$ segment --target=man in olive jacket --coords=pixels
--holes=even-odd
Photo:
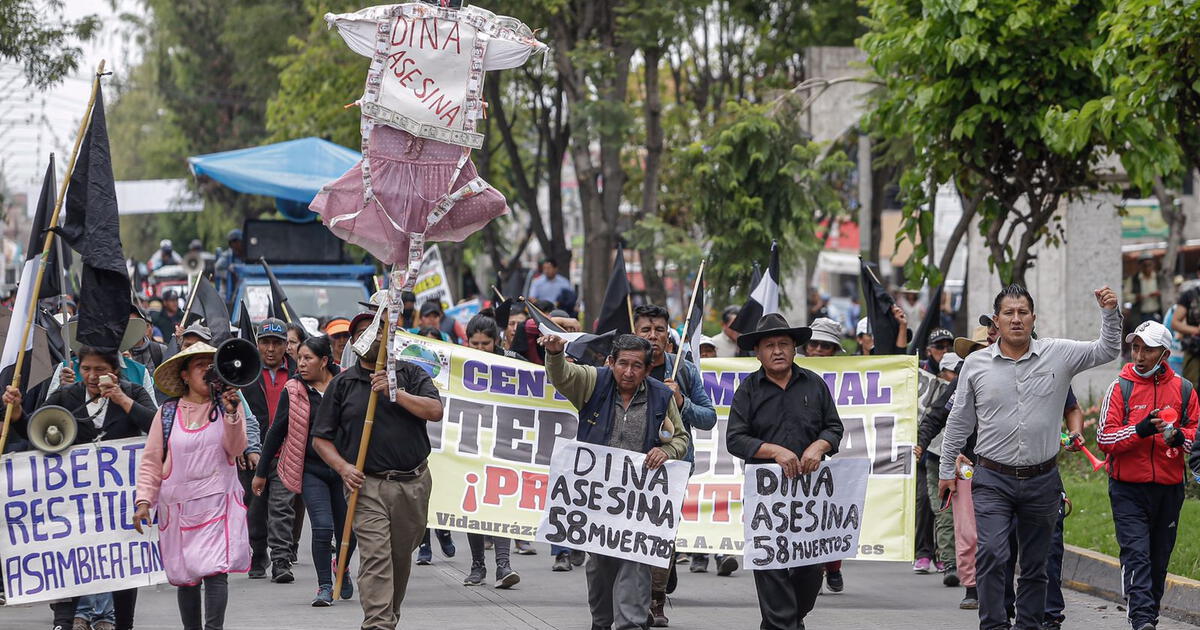
[[[615,339],[605,367],[599,368],[568,363],[564,355],[566,341],[555,335],[542,336],[538,342],[546,352],[546,371],[551,384],[579,410],[578,441],[644,453],[647,468],[656,469],[669,459],[683,459],[689,450],[690,438],[685,429],[671,389],[648,375],[652,356],[652,346],[645,340],[627,333]],[[592,629],[632,630],[647,628],[651,581],[650,565],[624,559],[591,554],[586,568]],[[671,437],[664,442],[658,435],[665,419],[671,423]]]

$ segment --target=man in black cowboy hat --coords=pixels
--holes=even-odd
[[[844,431],[834,401],[823,379],[815,373],[795,365],[796,347],[807,343],[813,331],[806,327],[792,328],[780,314],[774,313],[763,316],[754,332],[740,335],[737,341],[741,350],[754,352],[762,367],[742,381],[735,393],[730,410],[726,439],[728,451],[750,463],[778,463],[789,478],[815,471],[825,456],[835,454]],[[753,571],[759,601],[763,630],[804,629],[804,618],[813,608],[822,583],[823,565],[816,564],[785,569]]]

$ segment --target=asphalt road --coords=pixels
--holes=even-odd
[[[402,613],[401,628],[510,629],[587,629],[589,624],[584,573],[580,567],[569,573],[552,573],[547,547],[539,545],[537,556],[513,556],[513,563],[523,580],[512,590],[461,586],[470,561],[465,535],[455,533],[459,553],[451,560],[435,552],[434,565],[414,567]],[[808,620],[807,628],[965,629],[977,628],[977,612],[957,609],[963,589],[942,587],[939,575],[914,575],[906,564],[847,561],[844,570],[846,585],[844,593],[823,595]],[[362,616],[357,599],[318,609],[309,607],[316,585],[312,562],[303,545],[301,562],[295,569],[297,581],[289,586],[232,575],[226,628],[230,630],[325,630],[358,628]],[[672,628],[713,629],[758,628],[758,610],[751,574],[741,570],[730,577],[687,573],[687,565],[681,565],[679,585],[667,610]],[[1068,591],[1067,630],[1091,630],[1129,628],[1122,609],[1111,603]],[[137,630],[180,628],[174,587],[144,588],[138,597]],[[0,630],[50,628],[49,606],[39,604],[0,609]],[[1196,626],[1164,619],[1158,630],[1190,630]],[[489,551],[489,577],[494,572]]]

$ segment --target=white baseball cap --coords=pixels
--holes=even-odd
[[[1145,344],[1151,347],[1165,347],[1169,348],[1171,344],[1171,335],[1167,328],[1162,324],[1154,321],[1147,321],[1142,323],[1131,333],[1127,335],[1125,339],[1126,343],[1131,343],[1135,337],[1141,338]]]
[[[868,319],[864,317],[859,320],[856,327],[856,337],[862,335],[867,334],[871,334],[869,328]]]
[[[699,341],[698,346],[711,345],[709,346],[717,347],[712,337],[701,334],[699,337]]]
[[[939,370],[944,370],[953,371],[957,370],[963,359],[957,354],[953,352],[946,352],[939,363]]]

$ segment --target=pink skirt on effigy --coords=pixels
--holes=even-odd
[[[473,163],[468,159],[455,179],[451,181],[464,149],[458,146],[413,136],[407,132],[382,125],[375,125],[371,132],[367,152],[363,159],[368,160],[373,196],[364,200],[364,180],[361,161],[335,181],[323,187],[310,205],[311,210],[321,215],[325,223],[334,234],[346,241],[362,247],[386,264],[404,263],[408,261],[409,234],[424,234],[426,241],[462,241],[492,220],[509,212],[504,197],[489,185],[482,192],[459,199],[442,218],[431,226],[426,223],[439,200],[477,179],[478,175]]]

